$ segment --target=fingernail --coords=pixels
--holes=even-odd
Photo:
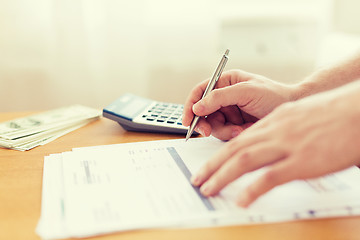
[[[204,131],[202,127],[200,127],[196,130],[202,135],[205,136],[205,135]]]
[[[199,186],[200,180],[201,179],[197,176],[193,176],[192,175],[191,180],[192,185],[197,186]]]
[[[242,193],[238,199],[237,201],[237,205],[241,207],[247,207],[249,204],[249,199],[247,194],[246,193]]]
[[[209,184],[205,184],[200,188],[200,192],[205,196],[209,196],[210,194],[210,188]]]
[[[239,135],[240,133],[240,131],[239,130],[235,130],[232,132],[232,136],[233,138]]]

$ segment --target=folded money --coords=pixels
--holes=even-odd
[[[43,145],[56,139],[57,138],[85,125],[93,120],[98,119],[101,114],[101,111],[80,105],[72,105],[74,106],[65,107],[37,114],[0,123],[0,147],[9,148],[22,151],[26,151],[38,146]]]

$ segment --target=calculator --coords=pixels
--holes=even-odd
[[[182,125],[182,119],[183,105],[174,103],[160,102],[127,93],[119,97],[119,98],[103,109],[103,116],[117,122],[125,129],[129,131],[148,132],[160,132],[165,133],[186,134],[188,129],[188,128]],[[199,135],[195,131],[193,135]]]

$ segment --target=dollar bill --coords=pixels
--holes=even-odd
[[[95,109],[80,105],[75,105],[67,107],[61,108],[30,116],[22,118],[20,118],[5,122],[0,124],[0,138],[7,139],[11,140],[30,135],[51,129],[60,127],[68,124],[69,125],[78,121],[100,116],[101,112]]]
[[[53,133],[41,138],[36,139],[32,141],[19,145],[12,147],[12,149],[22,151],[26,151],[42,145],[44,145],[50,142],[55,140],[60,137],[77,129],[83,126],[94,120],[92,118],[91,120],[84,122],[80,124],[77,124],[69,128],[63,129],[59,131]]]
[[[77,129],[94,120],[98,119],[101,114],[99,110],[80,105],[75,105],[67,107],[61,108],[29,116],[23,118],[19,118],[6,122],[0,123],[0,147],[24,151],[45,144],[54,140],[57,138]]]

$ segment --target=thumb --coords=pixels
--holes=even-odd
[[[248,101],[244,98],[242,93],[242,89],[240,83],[235,85],[229,86],[222,88],[216,89],[212,91],[204,98],[200,100],[195,104],[193,106],[193,111],[196,115],[201,116],[205,116],[215,112],[221,108],[229,106],[236,105],[240,107],[246,105]]]

